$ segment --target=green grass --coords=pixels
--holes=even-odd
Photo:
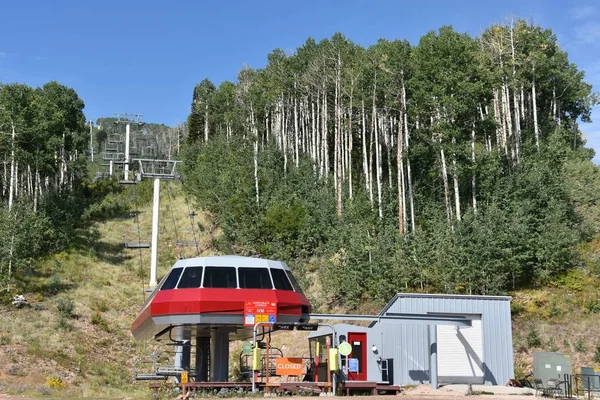
[[[134,382],[133,371],[140,356],[151,352],[157,344],[134,341],[129,331],[130,325],[145,299],[149,281],[150,249],[130,250],[124,248],[124,239],[138,234],[132,231],[138,228],[149,239],[152,225],[151,204],[139,205],[139,225],[129,214],[95,224],[80,232],[71,249],[39,261],[35,275],[26,276],[24,283],[28,289],[24,294],[30,306],[20,309],[8,307],[0,310],[0,345],[6,346],[6,351],[0,352],[0,368],[4,392],[31,396],[129,398],[152,398],[146,382]],[[196,249],[188,247],[176,249],[175,238],[191,240],[190,221],[188,210],[179,184],[163,182],[161,186],[161,219],[159,239],[158,278],[162,277],[177,259],[179,251],[183,257],[196,256]],[[213,254],[210,235],[214,230],[200,214],[194,220],[205,228],[202,234],[195,228],[201,244],[201,255]],[[57,378],[63,384],[50,388],[46,383],[49,378]],[[18,371],[18,375],[8,375],[5,371]],[[145,191],[149,188],[134,189]],[[173,350],[165,345],[165,350]]]

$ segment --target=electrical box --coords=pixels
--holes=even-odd
[[[548,380],[564,380],[565,374],[572,375],[572,360],[571,355],[567,353],[549,352],[534,352],[534,378],[542,380],[544,387],[548,387]]]
[[[339,369],[338,360],[338,349],[332,347],[329,351],[329,361],[330,371],[334,371],[335,372]]]
[[[600,393],[600,367],[581,367],[582,382],[584,391],[590,390],[596,393]]]
[[[259,347],[258,346],[253,349],[253,370],[256,371],[260,370],[261,358],[261,352]]]

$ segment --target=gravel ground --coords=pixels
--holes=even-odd
[[[391,397],[399,397],[405,400],[430,400],[453,399],[464,399],[468,397],[472,398],[472,396],[467,396],[468,389],[468,385],[450,385],[442,387],[436,390],[427,385],[420,385],[406,390],[401,394],[397,396],[362,396],[354,397],[363,400],[384,400]],[[472,388],[476,395],[478,391],[486,394],[480,393],[479,399],[516,400],[532,400],[535,391],[533,389],[521,388],[515,388],[503,386],[495,386],[473,385]],[[33,400],[36,398],[25,396],[0,394],[0,400]],[[308,397],[301,397],[305,399]]]

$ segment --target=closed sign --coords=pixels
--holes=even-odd
[[[291,375],[295,376],[299,376],[303,374],[303,367],[302,358],[285,358],[281,357],[276,359],[276,374],[280,376]]]

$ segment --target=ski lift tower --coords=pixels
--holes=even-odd
[[[130,130],[131,124],[137,124],[142,127],[145,123],[140,120],[143,114],[121,113],[115,113],[116,117],[115,124],[126,124],[125,143],[125,158],[123,167],[124,171],[124,179],[123,183],[131,183],[135,181],[129,179],[129,172],[130,153],[129,155],[130,147]]]
[[[139,159],[132,159],[132,162],[137,162],[139,167],[140,175],[140,179],[154,179],[152,225],[151,248],[151,269],[149,286],[154,288],[157,284],[157,266],[158,244],[160,197],[160,179],[171,180],[180,180],[181,176],[177,171],[177,166],[182,161],[172,160],[146,159]]]

